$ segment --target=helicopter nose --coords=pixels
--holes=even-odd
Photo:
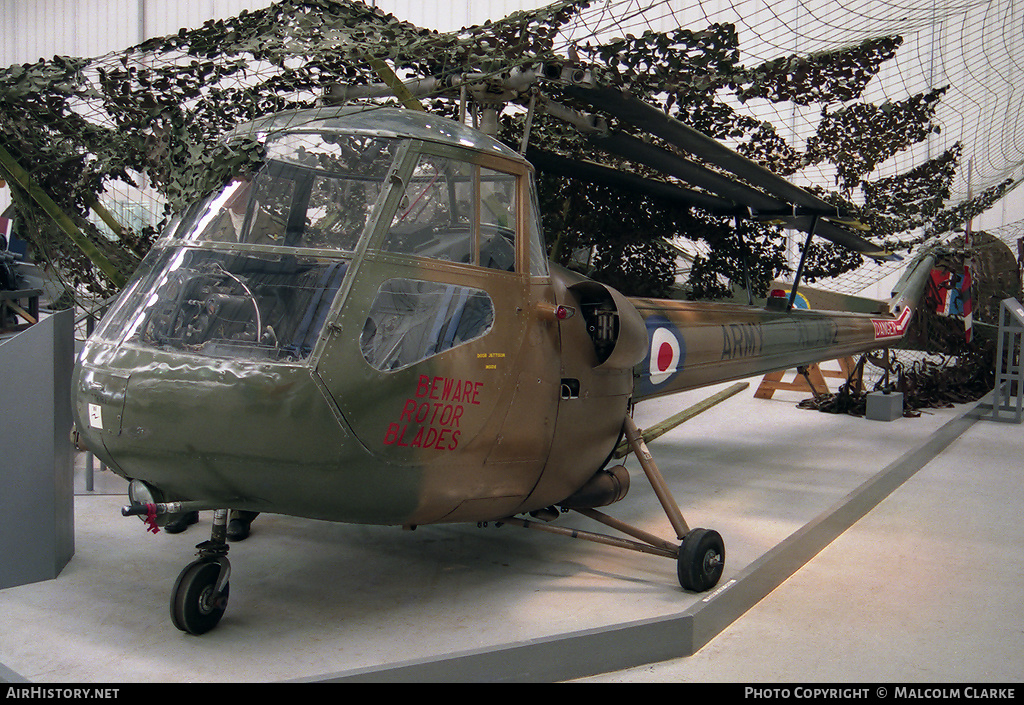
[[[95,361],[88,344],[76,364],[72,389],[74,422],[80,444],[87,448],[109,466],[115,465],[106,450],[105,437],[121,433],[122,414],[129,377],[127,373],[107,369]]]

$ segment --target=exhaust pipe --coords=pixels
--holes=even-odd
[[[606,506],[619,501],[625,497],[628,491],[630,481],[627,469],[622,464],[613,467],[600,470],[591,477],[578,491],[558,504],[563,507],[569,509],[586,509]]]

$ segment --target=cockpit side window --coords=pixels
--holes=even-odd
[[[483,168],[480,175],[480,245],[479,264],[485,267],[507,271],[515,271],[515,236],[517,229],[517,178],[513,175]]]
[[[421,154],[384,240],[383,250],[444,261],[475,265],[511,272],[516,270],[517,186],[519,177],[459,160],[430,154]]]
[[[360,337],[360,348],[365,360],[376,369],[383,371],[396,371],[485,335],[493,325],[494,307],[490,296],[483,290],[450,284],[406,279],[390,279],[381,284],[371,306]]]
[[[529,236],[530,252],[530,275],[535,276],[549,276],[548,257],[541,227],[541,217],[535,187],[531,183],[530,196],[530,213],[527,220],[527,228]]]
[[[475,167],[469,163],[432,155],[421,155],[393,218],[383,250],[460,263],[473,263],[474,255],[473,233],[476,219],[474,189]]]

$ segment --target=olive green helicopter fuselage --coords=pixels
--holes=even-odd
[[[687,527],[631,417],[632,406],[644,399],[893,345],[905,335],[931,266],[927,257],[914,267],[895,297],[868,314],[801,310],[774,298],[767,307],[632,298],[546,261],[531,165],[520,154],[459,123],[416,111],[324,109],[277,114],[240,127],[228,139],[258,139],[266,156],[251,173],[241,173],[173,220],[85,345],[76,366],[74,411],[81,440],[111,469],[128,480],[132,504],[122,510],[162,525],[185,512],[215,509],[212,538],[179,576],[171,596],[171,616],[176,626],[195,635],[214,628],[225,608],[230,573],[224,529],[228,509],[291,515],[340,522],[405,526],[457,522],[495,522],[540,528],[520,514],[551,517],[573,509],[632,536],[626,540],[563,528],[550,531],[677,559],[680,585],[695,592],[713,588],[724,568],[724,544],[716,532]],[[651,482],[681,544],[657,538],[595,511],[626,496],[628,472],[606,466],[624,435]]]
[[[549,264],[544,257],[531,166],[518,154],[466,127],[415,111],[333,109],[280,114],[242,127],[233,136],[256,136],[266,142],[267,158],[253,175],[241,175],[174,221],[87,344],[76,370],[76,422],[85,443],[116,473],[145,483],[164,499],[200,501],[219,506],[348,522],[403,525],[495,519],[555,505],[581,488],[607,462],[631,406],[642,399],[889,345],[906,332],[914,296],[874,315],[638,299]]]

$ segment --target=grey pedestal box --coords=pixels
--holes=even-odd
[[[867,395],[865,418],[873,420],[886,421],[891,421],[903,416],[904,394],[897,392],[872,392]]]
[[[74,555],[74,541],[72,416],[70,394],[74,357],[74,312],[66,311],[45,318],[17,335],[0,339],[0,589],[56,578]]]

